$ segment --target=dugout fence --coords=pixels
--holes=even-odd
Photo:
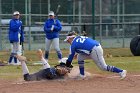
[[[70,47],[68,46],[70,45],[63,41],[64,40],[66,36],[69,31],[75,31],[79,34],[81,34],[83,30],[84,31],[87,33],[87,36],[92,38],[92,32],[93,26],[94,26],[95,30],[95,39],[99,41],[105,49],[106,48],[126,48],[130,47],[130,42],[132,38],[140,34],[140,23],[138,22],[132,23],[101,23],[103,24],[95,23],[94,25],[92,23],[78,24],[63,24],[63,28],[60,34],[60,48],[62,49]],[[45,47],[45,34],[43,30],[43,25],[38,25],[34,26],[24,26],[25,40],[24,46],[26,50],[35,50],[39,48],[44,49]],[[10,44],[8,38],[8,26],[0,26],[0,49],[3,50],[9,50],[10,48]]]

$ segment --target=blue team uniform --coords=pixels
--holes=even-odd
[[[9,27],[9,39],[10,43],[13,43],[11,44],[15,43],[24,42],[24,33],[22,27],[22,21],[18,20],[20,19],[14,19],[14,18],[10,20]],[[14,48],[11,54],[9,59],[9,63],[11,63],[13,58],[14,58],[14,62],[17,63],[17,58],[13,56],[13,55],[17,54],[17,50],[14,49],[16,48]]]
[[[24,34],[22,28],[22,22],[18,19],[12,19],[11,21],[10,19],[9,30],[9,39],[10,43],[22,41],[21,42],[25,41],[24,40]],[[19,33],[21,37],[20,38],[18,37]]]
[[[83,36],[77,36],[73,41],[70,48],[70,54],[68,58],[68,61],[71,62],[72,62],[73,58],[75,54],[75,51],[77,53],[89,55],[91,52],[93,47],[95,46],[99,46],[99,42],[90,38]]]
[[[61,31],[62,27],[59,20],[57,19],[49,19],[45,22],[44,29],[46,36],[47,39],[52,39],[60,37],[59,36],[59,32]],[[52,25],[54,25],[54,29],[52,32],[51,29]]]
[[[69,56],[66,64],[68,65],[72,63],[73,58],[75,54],[76,53],[80,54],[78,56],[78,61],[80,73],[81,75],[85,75],[84,70],[84,61],[86,57],[89,57],[94,60],[97,66],[102,70],[114,72],[118,73],[122,73],[120,72],[124,71],[116,67],[112,66],[106,64],[103,57],[103,51],[101,46],[99,42],[90,38],[83,36],[78,36],[74,38],[71,44],[70,50],[70,54]]]

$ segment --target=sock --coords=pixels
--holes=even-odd
[[[49,61],[47,61],[43,58],[41,59],[43,66],[44,69],[50,68],[50,66],[48,62]]]
[[[17,59],[18,58],[14,57],[14,62],[17,63]]]
[[[45,59],[48,59],[49,53],[49,51],[45,51]]]
[[[11,63],[13,58],[13,56],[10,56],[9,61],[9,63]]]
[[[30,73],[29,72],[28,68],[25,62],[21,62],[22,69],[23,73],[23,75]]]
[[[107,65],[109,66],[107,66],[107,71],[109,71],[119,73],[123,71],[123,70],[120,69],[116,67],[112,66]]]
[[[62,55],[61,51],[57,51],[57,55],[59,59],[62,59]]]
[[[11,53],[9,60],[9,63],[11,63],[13,58],[14,58],[14,53]]]
[[[84,70],[84,61],[78,61],[80,73],[81,75],[85,75]]]

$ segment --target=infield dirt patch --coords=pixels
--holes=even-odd
[[[120,78],[115,74],[102,75],[100,74],[92,74],[88,73],[88,78],[84,80],[81,80],[76,78],[70,78],[55,80],[47,80],[35,81],[31,81],[27,82],[22,79],[24,78],[20,78],[17,80],[6,80],[0,79],[0,93],[140,93],[140,73],[128,73],[127,76],[124,80],[120,80]],[[76,73],[73,73],[76,75],[77,71]],[[74,77],[74,75],[72,76]]]

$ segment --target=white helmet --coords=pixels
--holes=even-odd
[[[12,14],[15,15],[20,15],[19,11],[16,11]]]

